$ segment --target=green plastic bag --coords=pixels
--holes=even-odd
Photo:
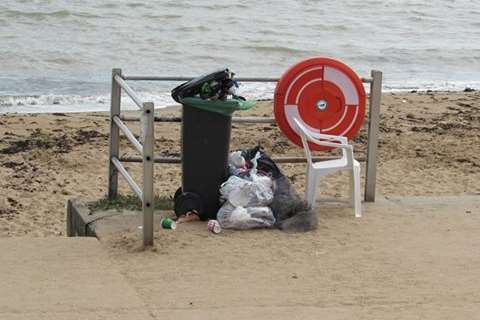
[[[256,105],[256,101],[252,100],[246,101],[239,99],[215,100],[205,100],[198,97],[186,97],[181,100],[182,104],[198,108],[206,111],[219,113],[226,116],[231,116],[235,111],[242,110],[248,110]]]

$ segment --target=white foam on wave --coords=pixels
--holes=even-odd
[[[0,96],[0,113],[55,113],[59,112],[63,113],[82,112],[102,112],[109,111],[110,107],[110,95],[85,96],[77,95],[60,95],[48,94],[50,95],[20,96]],[[249,99],[272,99],[275,85],[274,83],[259,84],[253,83],[242,83],[236,93]],[[170,92],[155,93],[146,91],[138,91],[136,92],[142,101],[147,102],[153,102],[156,108],[162,108],[177,104],[171,97]],[[137,110],[138,108],[128,95],[122,95],[122,110]]]
[[[86,112],[105,112],[110,110],[110,94],[92,96],[70,95],[60,95],[48,94],[50,95],[20,96],[0,96],[0,113],[63,113]],[[391,84],[383,86],[383,92],[421,90],[446,91],[461,91],[467,88],[480,89],[480,81],[476,82],[451,82],[445,81],[415,82],[411,81]],[[237,94],[248,99],[257,100],[264,100],[273,99],[275,87],[276,83],[252,83],[242,83],[237,90]],[[146,91],[138,91],[137,93],[141,100],[147,102],[153,102],[156,108],[163,108],[174,105],[178,105],[171,97],[170,92],[155,93]],[[134,102],[126,95],[122,95],[122,110],[136,110],[138,109]],[[369,86],[365,85],[367,93]]]
[[[273,94],[275,89],[276,83],[258,83],[249,82],[245,83],[241,83],[239,87],[236,91],[236,95],[242,96],[248,99],[258,100],[263,99],[273,99]]]
[[[110,95],[85,96],[75,95],[58,95],[48,94],[50,95],[26,96],[0,96],[0,113],[51,113],[60,112],[64,113],[79,112],[102,112],[110,110]],[[160,108],[175,104],[169,93],[154,94],[149,92],[136,92],[141,100],[147,102],[153,102],[156,107]],[[126,95],[122,95],[122,110],[134,110],[138,109],[135,103]]]

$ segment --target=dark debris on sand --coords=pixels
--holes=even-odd
[[[11,138],[6,141],[8,146],[0,150],[0,154],[13,154],[30,151],[38,149],[46,150],[47,149],[51,149],[58,153],[67,153],[72,151],[73,147],[84,144],[89,143],[94,139],[99,138],[108,139],[108,136],[95,130],[90,130],[78,129],[73,136],[69,136],[66,134],[55,134],[44,132],[40,129],[35,129],[30,135],[29,137],[15,138]]]

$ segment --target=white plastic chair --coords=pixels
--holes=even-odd
[[[297,133],[300,135],[308,163],[307,168],[306,201],[313,207],[315,203],[316,194],[319,178],[337,171],[351,170],[351,181],[350,185],[351,197],[351,201],[354,208],[355,217],[362,217],[360,187],[360,165],[358,161],[354,159],[353,152],[353,146],[349,144],[346,137],[330,135],[313,132],[306,127],[301,120],[294,118],[294,121],[297,128]],[[323,146],[338,148],[342,148],[342,158],[317,162],[313,162],[308,142]]]

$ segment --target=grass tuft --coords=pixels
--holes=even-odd
[[[117,211],[124,210],[142,210],[142,201],[135,195],[132,194],[128,195],[119,195],[114,199],[111,200],[107,198],[100,199],[94,202],[88,204],[89,209],[93,212],[97,211],[104,210],[116,209]],[[172,197],[160,196],[155,196],[154,202],[155,204],[154,209],[159,210],[173,210],[173,201]]]

